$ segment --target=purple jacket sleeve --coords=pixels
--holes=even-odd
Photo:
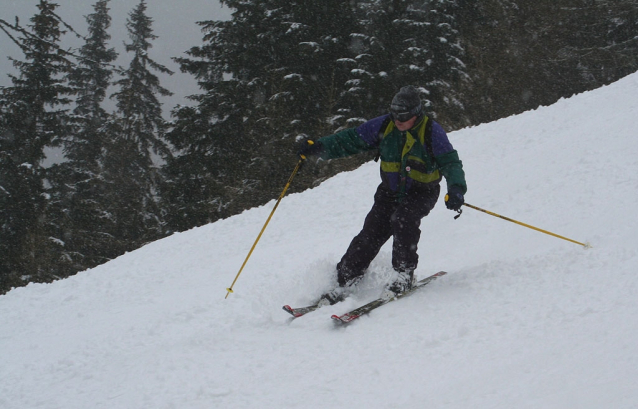
[[[440,125],[436,122],[432,120],[432,146],[434,155],[437,156],[450,152],[454,149],[449,140],[446,133]]]

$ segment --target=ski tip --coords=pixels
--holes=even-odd
[[[434,274],[429,277],[430,278],[436,279],[437,278],[445,275],[448,274],[446,271],[440,271]]]
[[[281,308],[285,311],[289,313],[295,317],[298,317],[302,315],[295,312],[293,308],[288,305],[285,305]]]
[[[348,323],[355,319],[359,317],[359,315],[343,314],[345,315],[340,316],[336,315],[332,315],[331,317],[335,322],[342,323]]]

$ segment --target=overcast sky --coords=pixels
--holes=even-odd
[[[154,41],[150,54],[153,59],[175,72],[172,77],[161,75],[162,85],[175,93],[173,97],[163,99],[166,114],[178,103],[187,103],[183,97],[199,92],[196,83],[192,76],[180,72],[178,66],[170,58],[180,56],[191,47],[202,44],[202,34],[199,26],[195,22],[205,20],[225,20],[230,18],[231,10],[220,5],[218,0],[147,0],[147,13],[154,21],[153,26],[154,34],[160,37]],[[118,64],[127,67],[131,57],[124,51],[123,42],[128,40],[125,24],[128,14],[139,2],[139,0],[111,0],[109,4],[112,23],[109,31],[112,37],[110,45],[116,48],[119,54]],[[84,35],[88,32],[85,16],[93,12],[93,6],[97,0],[55,0],[60,7],[55,11],[79,33]],[[15,16],[19,17],[21,25],[25,26],[31,17],[38,12],[37,5],[40,0],[0,0],[0,17],[11,24],[15,23]],[[22,61],[23,56],[20,50],[7,36],[4,32],[0,31],[0,85],[11,85],[7,73],[15,71],[7,57],[11,56]],[[79,47],[83,42],[70,33],[63,37],[62,45],[68,47]]]

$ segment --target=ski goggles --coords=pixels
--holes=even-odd
[[[422,107],[420,103],[419,105],[413,108],[408,110],[405,106],[391,105],[390,108],[390,113],[392,120],[400,122],[405,122],[409,121],[413,117],[418,116],[421,112]]]

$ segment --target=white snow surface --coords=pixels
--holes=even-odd
[[[274,201],[231,218],[162,239],[101,266],[53,284],[31,284],[0,297],[0,407],[6,409],[45,408],[426,408],[638,408],[638,218],[634,213],[638,199],[638,72],[610,85],[523,114],[449,134],[463,161],[469,188],[466,200],[471,204],[594,246],[590,249],[466,208],[459,220],[445,208],[442,197],[433,212],[423,220],[418,278],[443,270],[450,273],[411,296],[387,305],[345,327],[336,327],[329,318],[377,297],[391,276],[389,243],[380,252],[356,296],[293,321],[281,308],[284,304],[303,307],[334,283],[334,267],[354,235],[360,230],[379,181],[377,163],[371,162],[354,171],[338,175],[314,189],[284,198],[227,300],[224,296],[274,205]]]

